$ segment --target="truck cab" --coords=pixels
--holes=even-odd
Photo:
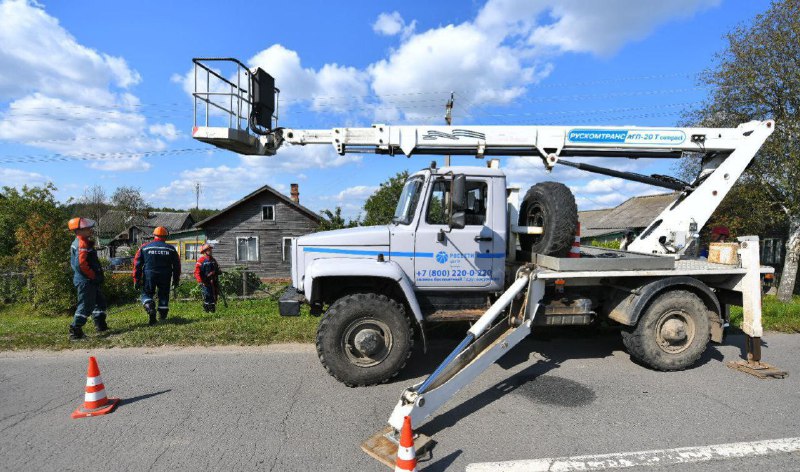
[[[283,296],[280,305],[282,315],[298,314],[300,302],[308,302],[313,314],[321,314],[325,309],[337,311],[336,304],[355,295],[379,295],[387,299],[369,305],[386,305],[388,300],[402,310],[411,349],[412,325],[421,333],[426,319],[453,319],[476,318],[486,308],[491,296],[505,290],[506,250],[509,227],[506,192],[506,176],[500,168],[470,166],[436,167],[435,164],[410,175],[404,185],[392,222],[383,226],[358,227],[310,234],[294,239],[292,245],[292,290]],[[383,344],[386,349],[397,340],[388,325],[375,327],[369,324],[352,332],[352,357],[371,356],[363,346],[366,337],[370,344]]]
[[[311,234],[298,238],[293,242],[292,277],[293,285],[313,307],[331,300],[333,291],[364,280],[345,280],[341,279],[370,277],[369,261],[390,265],[392,270],[375,270],[377,278],[389,271],[412,287],[414,292],[434,293],[438,291],[463,291],[474,297],[476,289],[483,292],[495,292],[504,290],[505,251],[508,228],[506,206],[506,177],[500,169],[481,167],[430,167],[410,175],[404,186],[392,222],[384,226],[359,227]],[[453,210],[452,185],[454,175],[463,178],[465,200],[463,209]],[[450,221],[453,215],[462,221]]]

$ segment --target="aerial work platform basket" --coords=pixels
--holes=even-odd
[[[275,87],[273,78],[260,68],[252,70],[235,58],[193,58],[194,70],[193,109],[194,121],[192,135],[197,140],[244,155],[261,155],[270,154],[259,137],[268,135],[269,131],[277,127],[277,107],[279,90]]]

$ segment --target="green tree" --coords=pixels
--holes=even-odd
[[[358,219],[352,220],[347,220],[341,215],[342,209],[338,206],[332,211],[326,208],[320,212],[322,218],[317,231],[326,231],[347,228],[358,226]]]
[[[408,177],[408,171],[402,171],[382,184],[366,201],[364,207],[366,214],[363,221],[363,225],[369,226],[378,225],[384,225],[390,223],[393,217],[404,184]]]
[[[701,75],[700,80],[711,88],[710,98],[691,114],[692,120],[704,126],[735,126],[739,123],[755,119],[776,119],[776,129],[755,158],[744,179],[764,189],[761,203],[766,206],[774,205],[783,212],[789,229],[785,252],[786,256],[778,292],[779,299],[789,301],[795,285],[800,257],[800,150],[800,122],[797,117],[800,107],[800,0],[774,0],[767,11],[756,16],[749,25],[740,25],[726,35],[727,48],[717,55],[715,65]]]
[[[75,302],[69,266],[69,247],[74,236],[63,227],[63,221],[50,219],[45,214],[32,214],[25,222],[16,229],[17,251],[16,258],[19,264],[30,276],[30,282],[26,291],[27,297],[40,312],[48,314],[61,314],[68,311]]]
[[[23,186],[20,190],[10,187],[4,187],[0,193],[0,260],[6,263],[13,262],[9,259],[17,254],[17,245],[16,230],[25,224],[28,219],[34,215],[38,215],[48,222],[58,222],[63,225],[63,230],[67,230],[66,224],[67,214],[56,202],[54,194],[56,188],[51,182],[41,187],[31,187]],[[37,233],[31,233],[28,237],[35,239]]]
[[[116,209],[124,211],[127,215],[138,215],[145,216],[147,215],[149,206],[142,195],[139,188],[124,186],[116,189],[111,198],[111,203]]]

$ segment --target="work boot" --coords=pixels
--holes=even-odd
[[[166,320],[168,315],[168,309],[160,309],[158,310],[159,316],[159,318],[162,322]]]
[[[209,304],[208,309],[209,312],[211,313],[215,313],[215,304]]]
[[[77,326],[70,325],[69,328],[69,340],[71,341],[75,341],[80,340],[84,338],[84,334],[82,328]]]
[[[157,323],[155,303],[151,299],[143,304],[144,309],[149,316],[149,320],[148,324],[152,326]]]
[[[203,308],[204,312],[208,313],[210,311],[209,308],[209,304],[205,303],[203,303]]]
[[[98,316],[99,317],[94,318],[94,322],[96,327],[96,330],[99,334],[108,330],[108,326],[106,322],[106,315],[104,312],[103,314]]]

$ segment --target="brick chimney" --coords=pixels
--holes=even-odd
[[[291,191],[290,196],[292,201],[296,203],[297,204],[299,204],[299,187],[297,183],[291,183],[290,185]]]

